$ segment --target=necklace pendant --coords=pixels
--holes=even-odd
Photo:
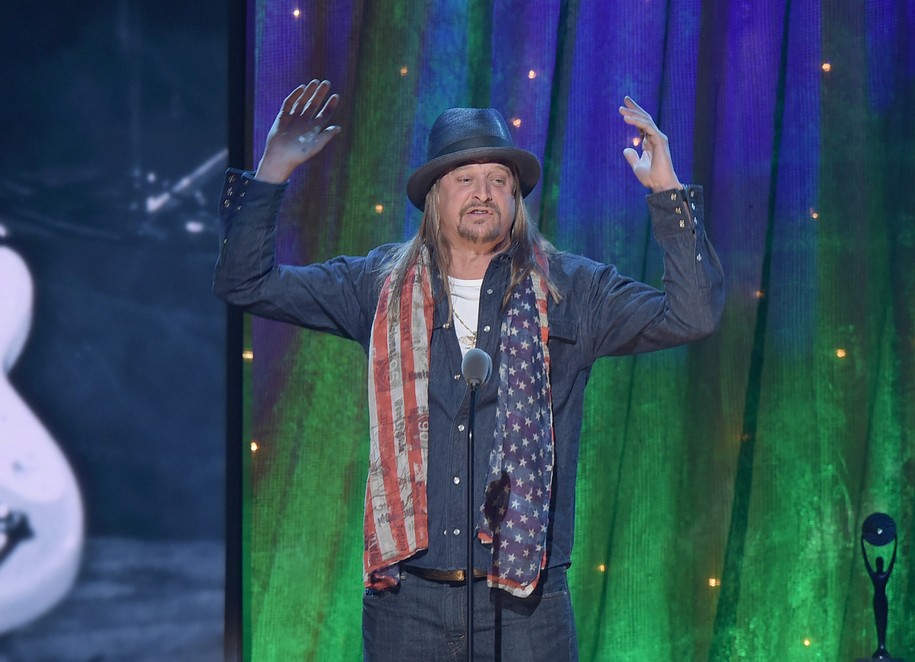
[[[459,336],[459,341],[464,347],[471,348],[475,347],[476,341],[475,333],[474,335],[469,335]]]

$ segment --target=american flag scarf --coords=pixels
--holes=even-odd
[[[417,263],[407,272],[399,299],[394,296],[391,276],[385,281],[375,314],[369,351],[370,462],[366,491],[365,520],[364,585],[380,591],[398,584],[397,563],[428,547],[426,487],[429,419],[428,402],[429,352],[434,304],[431,290],[429,254],[424,248]],[[533,592],[546,561],[546,546],[553,465],[552,413],[550,399],[546,277],[532,274],[515,287],[501,326],[497,422],[489,464],[489,476],[481,509],[480,540],[492,545],[492,565],[488,574],[488,584],[522,597]],[[545,274],[546,260],[538,250],[536,257]]]

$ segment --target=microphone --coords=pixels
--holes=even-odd
[[[486,352],[478,348],[471,348],[464,356],[462,362],[462,373],[465,380],[471,388],[476,388],[485,384],[491,375],[492,369],[492,359]]]

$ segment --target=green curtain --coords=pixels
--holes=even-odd
[[[650,234],[643,192],[620,153],[634,138],[615,110],[627,93],[647,108],[667,133],[680,179],[705,186],[708,231],[727,271],[728,302],[720,331],[705,342],[654,354],[601,360],[593,371],[583,423],[572,588],[582,660],[854,660],[876,648],[870,584],[858,549],[862,520],[874,511],[890,513],[898,524],[899,557],[889,584],[889,651],[915,659],[915,576],[912,553],[915,459],[912,452],[915,332],[915,0],[851,1],[562,0],[312,2],[301,5],[251,0],[251,137],[255,161],[283,96],[301,81],[327,77],[343,97],[335,119],[345,130],[294,177],[280,218],[279,260],[300,263],[365,252],[377,244],[411,237],[420,220],[404,194],[407,177],[424,159],[426,135],[436,116],[448,106],[495,106],[511,121],[516,142],[541,157],[545,174],[527,202],[541,229],[560,248],[616,264],[625,274],[660,284],[662,260]],[[361,531],[367,444],[364,354],[352,343],[261,320],[250,323],[246,413],[245,604],[247,660],[361,660]]]

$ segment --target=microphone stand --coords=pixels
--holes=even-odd
[[[474,603],[473,592],[474,559],[473,548],[475,523],[474,510],[474,437],[476,398],[480,383],[470,383],[470,403],[468,424],[467,497],[467,557],[465,578],[467,595],[466,605],[467,611],[466,621],[467,637],[467,662],[473,662],[473,644],[474,634],[473,607]]]
[[[492,369],[492,359],[484,350],[474,347],[466,353],[462,362],[462,373],[470,388],[470,401],[468,425],[466,514],[467,518],[466,528],[467,536],[467,556],[465,568],[466,606],[467,658],[469,662],[473,662],[474,614],[473,604],[474,544],[475,517],[474,460],[474,436],[477,390],[489,379]]]

